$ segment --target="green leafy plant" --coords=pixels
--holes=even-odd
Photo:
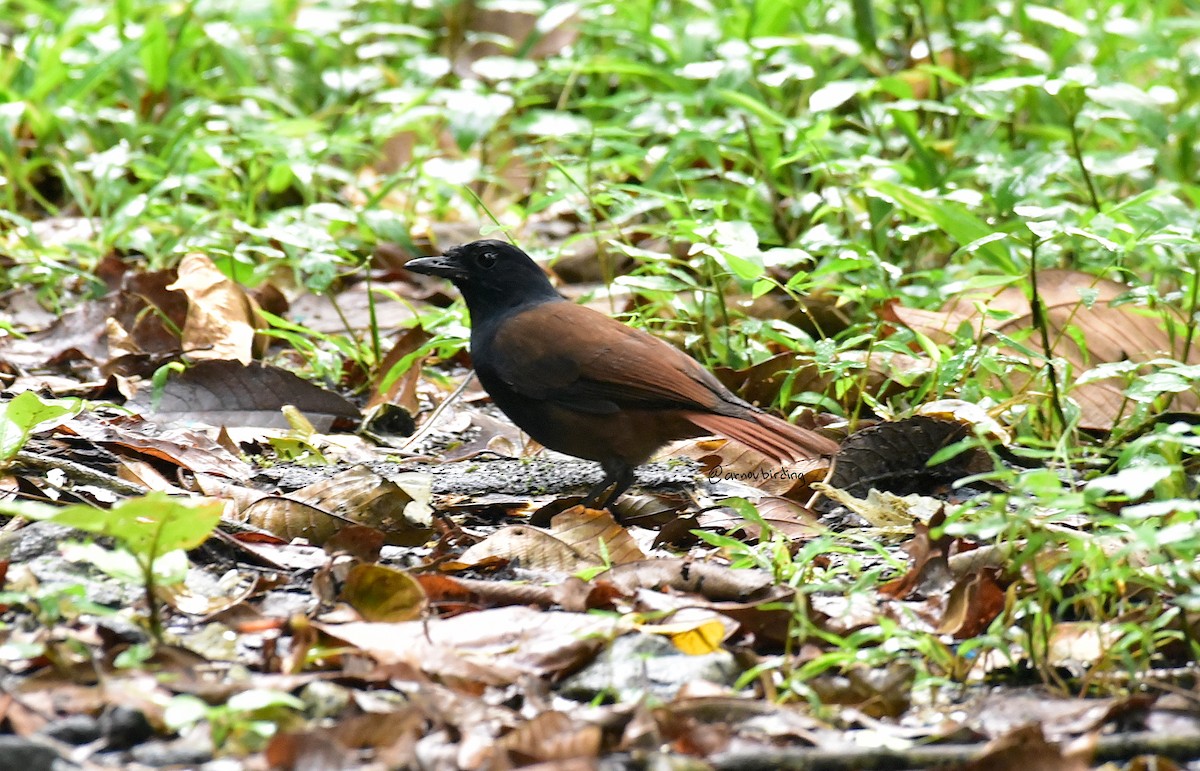
[[[164,721],[171,730],[183,732],[202,722],[208,723],[213,747],[223,753],[235,756],[261,750],[280,727],[294,720],[297,712],[303,710],[304,704],[300,699],[288,693],[264,689],[253,689],[234,694],[223,705],[210,705],[195,696],[185,694],[174,697],[164,710]]]
[[[0,503],[0,513],[52,522],[86,532],[113,538],[131,559],[139,574],[144,591],[150,629],[156,639],[161,639],[163,629],[156,589],[163,574],[176,580],[181,578],[178,566],[183,550],[194,548],[204,542],[219,523],[224,504],[216,501],[172,497],[156,491],[144,497],[126,500],[106,510],[84,505],[60,507],[25,501]],[[110,560],[104,563],[112,572],[121,573],[119,563]]]
[[[76,399],[44,400],[30,391],[24,391],[11,399],[0,403],[0,465],[9,463],[25,445],[31,435],[37,431],[40,426],[45,426],[64,417],[77,414],[83,409],[83,401]]]

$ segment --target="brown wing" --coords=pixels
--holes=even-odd
[[[555,302],[536,306],[508,320],[492,344],[505,352],[504,360],[495,362],[497,373],[513,390],[525,396],[557,402],[567,407],[592,412],[610,412],[614,409],[675,409],[740,415],[749,407],[720,384],[715,377],[685,353],[646,333],[627,326],[603,314],[569,302]]]

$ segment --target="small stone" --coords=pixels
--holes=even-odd
[[[52,748],[37,743],[30,739],[13,735],[0,735],[0,759],[4,759],[2,768],[15,769],[22,771],[52,771],[59,756]]]
[[[105,710],[99,721],[100,729],[107,742],[108,747],[114,749],[127,749],[148,740],[154,733],[153,729],[144,714],[139,710],[124,706],[114,705]]]
[[[67,716],[49,723],[40,731],[41,734],[59,741],[72,745],[80,745],[95,741],[101,736],[101,728],[98,720],[88,715],[80,714]]]

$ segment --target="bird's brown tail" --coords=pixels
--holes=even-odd
[[[745,417],[736,417],[706,413],[692,413],[687,416],[689,421],[703,430],[735,441],[785,464],[816,459],[836,453],[840,445],[833,440],[812,431],[793,425],[766,413],[748,412]]]

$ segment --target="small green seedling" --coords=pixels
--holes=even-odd
[[[150,629],[155,639],[161,639],[162,627],[156,594],[158,575],[163,571],[162,561],[170,562],[179,559],[178,551],[194,548],[204,542],[219,523],[224,504],[206,499],[186,499],[173,497],[161,492],[154,492],[144,497],[126,500],[107,510],[85,505],[58,507],[28,501],[0,502],[0,513],[52,522],[79,530],[113,538],[135,560],[143,584],[148,610]]]

